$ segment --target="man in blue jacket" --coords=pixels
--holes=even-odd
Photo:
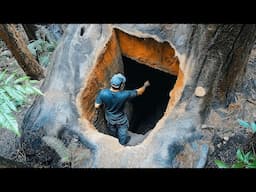
[[[128,135],[129,122],[127,116],[124,112],[125,103],[130,99],[143,94],[146,89],[150,85],[149,81],[146,81],[143,86],[137,89],[131,90],[123,90],[125,85],[126,80],[125,76],[120,73],[113,75],[110,82],[112,88],[108,89],[102,89],[98,94],[96,98],[95,105],[96,110],[103,104],[105,107],[105,116],[107,123],[107,127],[110,134],[118,138],[120,144],[124,145],[128,143],[130,139]]]

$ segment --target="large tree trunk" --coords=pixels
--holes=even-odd
[[[5,42],[7,47],[11,51],[18,63],[21,67],[25,73],[33,79],[39,80],[43,78],[44,78],[44,71],[43,69],[38,63],[28,49],[22,37],[20,37],[19,32],[18,32],[13,24],[0,24],[0,38]]]
[[[187,24],[160,25],[156,24],[142,24],[100,25],[93,24],[89,25],[68,25],[63,38],[57,48],[42,88],[44,95],[39,97],[27,112],[22,127],[22,141],[29,158],[43,161],[43,157],[50,157],[53,161],[55,153],[41,138],[45,136],[64,138],[64,131],[69,135],[77,135],[82,144],[91,150],[92,165],[85,161],[81,162],[80,167],[203,167],[207,158],[208,147],[207,142],[203,140],[201,126],[208,114],[210,108],[219,105],[228,104],[232,101],[233,93],[239,87],[245,71],[248,57],[256,37],[256,25],[225,25],[211,24],[207,25]],[[164,71],[177,77],[176,83],[170,93],[170,99],[163,116],[152,130],[145,135],[143,140],[140,144],[128,147],[120,145],[117,139],[100,132],[105,123],[97,123],[93,126],[94,112],[93,106],[98,89],[108,86],[112,74],[123,70],[123,64],[121,54],[153,68]],[[200,86],[206,92],[197,93]]]

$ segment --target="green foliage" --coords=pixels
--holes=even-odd
[[[40,39],[33,41],[28,45],[28,48],[34,56],[38,58],[40,64],[44,66],[45,67],[47,67],[49,63],[50,59],[51,56],[57,45],[57,42],[54,41],[50,42]]]
[[[227,165],[223,162],[219,160],[215,160],[215,162],[219,169],[220,168],[256,168],[256,155],[254,154],[250,151],[245,154],[241,149],[238,149],[236,155],[236,162],[232,165]],[[245,128],[251,128],[252,132],[255,133],[256,131],[256,126],[255,122],[252,122],[250,123],[246,121],[240,119],[236,120],[239,122],[240,126],[241,126]]]
[[[250,151],[245,154],[242,150],[238,149],[237,152],[236,156],[238,161],[238,162],[242,163],[246,168],[248,164],[250,166],[253,165],[254,165],[256,158],[256,156]],[[256,164],[255,165],[256,167]]]
[[[30,80],[28,76],[25,76],[19,77],[14,73],[10,75],[6,73],[6,70],[2,72],[0,72],[0,128],[6,128],[12,131],[18,135],[19,137],[20,135],[18,128],[18,124],[16,118],[14,117],[14,113],[17,112],[19,106],[23,105],[27,100],[27,95],[36,94],[44,95],[43,94],[39,89],[33,87],[33,84],[38,82],[34,80]]]
[[[240,125],[241,126],[246,128],[250,128],[254,134],[256,131],[256,123],[254,122],[249,123],[249,122],[239,119],[238,120],[238,121]]]
[[[237,121],[239,122],[240,126],[247,128],[249,128],[249,126],[250,126],[248,122],[244,121],[245,120],[238,119]]]
[[[236,155],[236,162],[232,165],[227,165],[223,162],[219,160],[215,160],[215,162],[219,169],[220,168],[256,168],[256,156],[251,152],[250,151],[245,154],[242,150],[238,149]]]
[[[256,123],[255,122],[251,122],[250,126],[251,125],[252,132],[255,133],[256,131]]]
[[[215,160],[215,162],[219,169],[220,168],[228,168],[230,167],[223,162],[224,161],[219,160]]]

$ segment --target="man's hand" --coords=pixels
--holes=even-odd
[[[151,85],[150,84],[149,81],[145,81],[143,86],[138,89],[137,88],[137,93],[138,95],[142,95],[147,87]]]
[[[99,108],[97,108],[96,107],[95,112],[93,119],[93,123],[95,126],[98,120],[99,114]]]
[[[147,80],[148,81],[144,82],[144,87],[146,87],[150,86],[150,82]]]

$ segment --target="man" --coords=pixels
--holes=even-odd
[[[131,90],[123,90],[125,85],[126,79],[121,73],[118,73],[113,76],[110,81],[111,87],[110,89],[102,89],[99,93],[96,98],[95,105],[96,110],[103,104],[105,107],[105,117],[107,121],[107,128],[111,135],[115,137],[118,137],[119,141],[120,144],[124,145],[128,143],[130,139],[128,135],[129,122],[127,116],[124,112],[125,103],[130,99],[143,94],[146,89],[150,85],[149,81],[146,81],[143,86],[137,89]]]

